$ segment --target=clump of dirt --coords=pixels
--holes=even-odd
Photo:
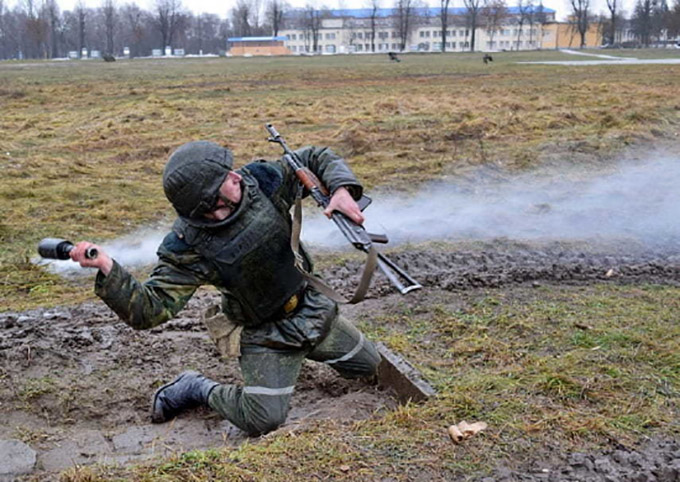
[[[483,482],[546,481],[571,481],[604,482],[613,481],[628,482],[647,481],[670,482],[680,480],[680,444],[676,441],[655,439],[647,442],[636,449],[627,448],[623,446],[609,451],[593,454],[575,453],[569,454],[563,462],[549,464],[544,462],[518,470],[501,469],[492,477],[482,479]]]

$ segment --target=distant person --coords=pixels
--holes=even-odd
[[[483,56],[483,60],[484,64],[488,64],[488,62],[492,62],[493,60],[492,56],[490,54],[486,54]]]
[[[380,358],[375,346],[353,325],[339,314],[337,303],[308,284],[302,272],[313,273],[312,259],[302,247],[295,254],[291,248],[292,222],[289,211],[297,196],[299,183],[292,168],[284,160],[255,162],[234,170],[232,151],[212,142],[196,141],[182,145],[170,155],[163,174],[163,189],[179,217],[158,249],[159,261],[146,281],[141,283],[99,247],[85,241],[78,243],[69,255],[82,266],[98,268],[94,291],[126,323],[136,329],[148,329],[172,319],[186,304],[201,285],[212,285],[222,294],[222,304],[206,316],[206,326],[221,320],[214,331],[228,336],[228,346],[233,346],[232,334],[236,331],[241,337],[235,341],[245,385],[221,384],[193,371],[183,372],[173,381],[159,388],[153,397],[151,413],[153,422],[167,422],[187,408],[200,405],[209,407],[250,435],[263,434],[275,429],[285,421],[296,382],[304,359],[324,362],[346,378],[371,377],[376,374]],[[362,196],[362,187],[344,160],[327,148],[308,146],[296,151],[300,161],[327,185],[332,195],[325,214],[338,210],[360,225],[365,218],[355,201]],[[93,247],[100,251],[96,259],[87,259],[86,250]]]
[[[389,52],[388,55],[390,60],[396,62],[400,62],[400,60],[395,52]]]

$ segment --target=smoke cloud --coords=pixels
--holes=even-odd
[[[625,240],[653,244],[667,243],[680,239],[680,223],[677,218],[680,207],[680,160],[677,156],[657,154],[644,161],[627,162],[598,175],[584,175],[584,167],[557,173],[545,171],[499,178],[498,173],[479,172],[471,179],[450,183],[436,183],[425,187],[416,196],[374,194],[374,203],[366,211],[366,227],[370,232],[386,233],[390,239],[390,246],[436,240],[448,241],[506,239],[517,240],[612,241]],[[166,232],[139,232],[103,246],[121,264],[129,266],[148,264],[156,261],[156,250]],[[302,240],[312,247],[338,249],[349,246],[332,222],[323,217],[317,209],[308,205],[303,222]],[[79,268],[74,262],[53,263],[61,270]]]

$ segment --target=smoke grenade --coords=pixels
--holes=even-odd
[[[73,243],[69,241],[57,238],[45,238],[38,244],[38,252],[40,256],[44,258],[64,260],[70,259],[69,254],[74,247]],[[97,249],[93,248],[89,248],[86,252],[86,257],[89,259],[94,259],[97,257],[98,253]]]

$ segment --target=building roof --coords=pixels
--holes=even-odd
[[[230,37],[226,40],[229,42],[253,42],[274,41],[283,41],[287,40],[287,36],[277,36],[275,37]]]
[[[333,17],[371,18],[372,14],[372,8],[360,8],[358,9],[336,9],[328,10],[328,13]],[[421,7],[411,9],[414,15],[426,17],[439,17],[441,10],[439,7]],[[376,12],[375,16],[381,18],[393,16],[397,15],[398,10],[394,8],[379,8]],[[464,7],[448,8],[449,14],[462,16],[466,14],[467,8]],[[542,9],[538,6],[533,6],[533,13],[542,13],[546,14],[555,13],[557,12],[553,9],[543,6]],[[507,10],[509,14],[516,15],[520,13],[518,6],[508,6]],[[527,13],[532,12],[528,8]],[[294,9],[297,10],[305,10],[303,9]]]

